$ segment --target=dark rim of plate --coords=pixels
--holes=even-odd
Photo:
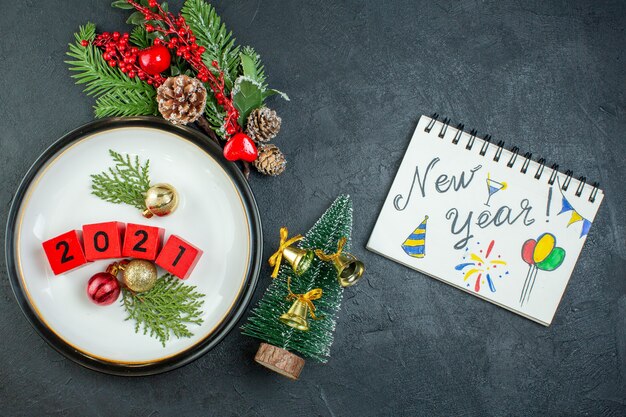
[[[261,265],[262,249],[262,231],[260,217],[255,199],[247,181],[236,165],[224,159],[221,148],[200,132],[186,126],[176,126],[160,118],[152,117],[103,118],[84,125],[68,133],[45,150],[32,166],[21,182],[11,204],[6,228],[5,249],[6,262],[10,281],[13,292],[23,313],[42,338],[56,350],[68,358],[87,368],[114,375],[131,376],[142,376],[166,372],[187,364],[203,355],[220,343],[223,339],[235,326],[242,316],[250,302],[256,286]],[[193,143],[212,156],[232,180],[242,200],[250,227],[251,246],[247,277],[237,299],[226,316],[210,335],[189,349],[159,361],[142,364],[129,364],[110,362],[91,357],[69,346],[41,321],[33,309],[23,291],[16,264],[15,229],[17,217],[24,197],[33,180],[48,160],[76,141],[88,135],[116,128],[141,127],[158,129],[173,133]]]

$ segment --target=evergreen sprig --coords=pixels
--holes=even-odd
[[[95,38],[96,27],[92,22],[79,27],[79,31],[75,34],[75,43],[70,43],[67,55],[73,59],[65,61],[71,71],[76,73],[72,75],[78,85],[84,85],[84,93],[100,98],[94,107],[97,117],[117,115],[129,116],[134,115],[154,115],[158,114],[156,102],[156,90],[148,84],[136,78],[129,78],[116,67],[110,67],[104,59],[100,50],[91,43]],[[84,40],[90,42],[86,47],[80,43]]]
[[[242,326],[243,334],[257,338],[275,346],[294,352],[321,362],[326,362],[330,354],[330,347],[333,341],[337,313],[340,307],[343,296],[343,290],[338,283],[336,270],[330,262],[323,262],[316,257],[307,271],[300,276],[295,276],[290,266],[283,264],[277,278],[273,280],[258,305],[252,311],[246,323]],[[343,195],[336,199],[331,206],[309,231],[300,243],[300,247],[308,249],[321,249],[328,254],[336,251],[338,242],[341,237],[349,238],[345,248],[349,250],[349,241],[352,229],[352,203],[349,196]],[[287,300],[287,278],[291,276],[291,290],[297,294],[305,293],[314,288],[320,288],[324,291],[321,298],[313,302],[316,307],[315,315],[324,316],[322,320],[313,320],[308,316],[309,331],[297,330],[282,323],[278,318],[293,304],[293,300]]]
[[[197,292],[195,286],[187,285],[177,278],[169,274],[165,274],[157,280],[156,284],[151,290],[140,293],[134,293],[124,287],[123,292],[122,303],[128,315],[127,320],[135,320],[135,333],[142,331],[159,340],[164,347],[172,334],[177,338],[190,337],[194,335],[188,328],[188,324],[194,324],[199,325],[203,323],[201,308],[204,302],[204,294]]]
[[[91,175],[92,179],[92,194],[106,201],[117,204],[129,204],[134,206],[141,210],[145,209],[144,194],[150,187],[149,170],[149,159],[142,166],[137,155],[132,161],[128,153],[124,156],[112,150],[108,151],[115,163],[115,167],[101,173]]]
[[[226,87],[231,90],[234,81],[238,75],[238,69],[240,61],[239,53],[241,48],[236,44],[232,34],[221,20],[214,7],[204,0],[186,0],[181,10],[181,14],[197,39],[197,43],[205,48],[203,59],[208,68],[212,68],[211,62],[215,60],[223,71]]]

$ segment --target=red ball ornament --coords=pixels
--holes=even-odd
[[[161,44],[159,44],[145,49],[139,52],[139,62],[141,69],[150,75],[157,75],[164,71],[170,67],[171,57],[170,53],[167,47]]]
[[[91,300],[95,304],[103,306],[111,304],[117,300],[120,294],[120,284],[115,276],[107,272],[102,272],[96,274],[90,278],[87,287],[87,294]]]
[[[225,144],[223,151],[225,158],[230,161],[244,160],[242,161],[252,162],[256,160],[258,156],[258,151],[256,146],[250,137],[243,133],[237,133]]]

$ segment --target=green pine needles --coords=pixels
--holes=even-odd
[[[235,80],[239,74],[239,55],[240,47],[235,44],[235,40],[232,36],[232,32],[227,29],[213,6],[203,0],[187,0],[181,10],[181,14],[196,37],[198,44],[206,48],[203,59],[208,68],[212,68],[212,61],[217,61],[219,66],[224,72],[224,79],[226,87],[230,90]]]
[[[336,322],[336,315],[340,307],[343,295],[343,290],[337,280],[337,272],[333,265],[315,258],[309,269],[301,276],[296,276],[289,265],[282,265],[278,277],[273,280],[256,308],[252,310],[247,322],[242,326],[243,334],[257,338],[275,346],[294,352],[321,362],[326,362],[329,356]],[[352,229],[352,203],[349,196],[343,195],[338,198],[309,231],[300,243],[300,247],[310,249],[321,249],[328,254],[336,252],[339,239],[343,237],[349,238],[345,248],[349,249],[349,241]],[[287,277],[291,277],[291,288],[294,293],[301,294],[315,288],[320,288],[324,291],[321,299],[313,301],[316,308],[315,315],[324,316],[322,320],[313,320],[308,316],[309,331],[300,331],[284,324],[277,319],[289,309],[293,302],[287,299]]]
[[[106,201],[117,204],[127,204],[132,205],[141,210],[145,210],[145,192],[150,188],[149,169],[149,159],[143,164],[141,164],[137,155],[133,160],[128,154],[124,155],[109,149],[109,153],[115,163],[115,166],[99,174],[91,175],[92,179],[92,194]]]
[[[135,320],[135,333],[142,331],[159,340],[164,347],[172,334],[177,338],[190,337],[194,334],[189,330],[188,325],[193,324],[199,325],[203,323],[201,316],[204,294],[197,292],[195,286],[187,285],[177,278],[169,274],[165,274],[158,279],[155,285],[151,290],[140,293],[134,293],[124,287],[123,291],[122,304],[128,315],[127,320]]]
[[[204,0],[186,0],[180,13],[195,36],[197,44],[205,48],[202,59],[210,71],[216,71],[211,62],[216,61],[224,74],[225,94],[233,97],[233,103],[240,113],[239,124],[245,129],[248,114],[255,108],[263,106],[266,98],[277,93],[288,101],[287,95],[268,88],[263,65],[258,54],[250,47],[240,47],[217,13],[214,7]],[[96,29],[94,24],[88,23],[75,32],[75,42],[70,44],[67,54],[71,59],[66,61],[77,84],[83,85],[86,94],[96,97],[94,109],[96,117],[159,115],[155,87],[136,77],[131,79],[117,67],[110,67],[103,57],[100,49],[91,44],[96,37]],[[141,49],[150,47],[157,36],[162,36],[155,32],[148,33],[145,28],[146,23],[158,25],[155,21],[146,22],[142,13],[134,11],[126,22],[135,25],[130,34],[130,43]],[[207,99],[204,115],[210,126],[219,136],[226,137],[226,132],[224,126],[226,114],[211,92]],[[194,77],[196,72],[183,58],[173,55],[170,68],[163,73],[164,77],[184,74]],[[126,10],[135,8],[125,0],[114,0],[111,6]],[[148,0],[137,0],[141,5],[148,6]],[[167,3],[162,3],[161,7],[167,11]],[[212,92],[209,85],[205,84],[207,91]],[[87,47],[82,45],[83,41],[88,41]]]
[[[95,37],[96,28],[92,22],[79,27],[79,31],[75,35],[75,43],[69,44],[69,50],[66,54],[73,59],[65,61],[69,66],[69,70],[75,73],[72,76],[78,85],[84,85],[84,93],[97,98],[94,108],[96,117],[150,115],[157,115],[156,90],[148,84],[138,79],[129,78],[116,67],[110,67],[104,59],[100,50],[91,44]],[[91,43],[86,46],[81,46],[82,39]]]

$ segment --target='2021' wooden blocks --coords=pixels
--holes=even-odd
[[[82,226],[82,232],[75,230],[69,231],[42,243],[43,248],[53,273],[57,275],[70,271],[91,261],[126,257],[153,261],[168,272],[181,279],[188,278],[201,257],[203,251],[194,245],[175,235],[171,235],[163,246],[164,229],[157,227],[130,223],[128,224],[113,221],[86,225]]]

